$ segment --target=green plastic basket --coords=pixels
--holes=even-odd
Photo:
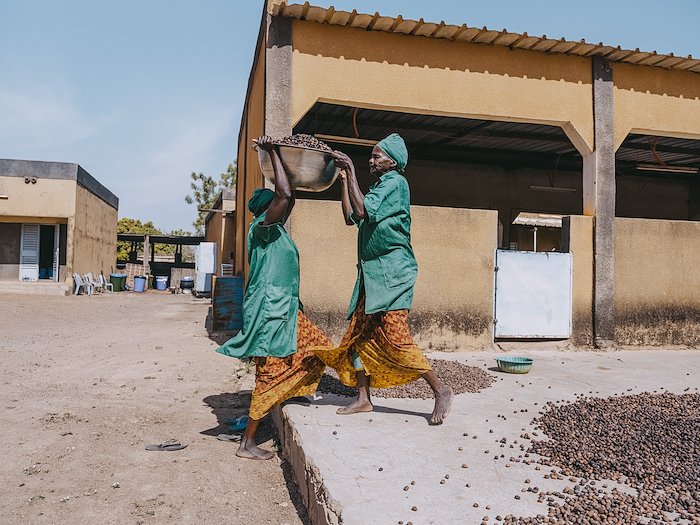
[[[499,370],[509,373],[522,374],[528,373],[534,364],[534,360],[532,358],[524,357],[502,356],[504,357],[497,357],[496,360]]]

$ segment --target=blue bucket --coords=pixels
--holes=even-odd
[[[159,290],[166,290],[167,288],[167,284],[168,278],[164,276],[157,276],[155,279],[156,289]]]
[[[146,277],[142,276],[135,276],[134,279],[134,292],[143,292],[145,291],[146,283]]]

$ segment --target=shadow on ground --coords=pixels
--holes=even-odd
[[[235,335],[239,331],[220,331],[214,330],[213,325],[213,314],[212,307],[209,307],[206,319],[205,320],[205,328],[207,332],[209,339],[219,345],[222,345]]]
[[[207,396],[202,401],[210,407],[212,412],[217,417],[217,426],[201,431],[200,435],[215,436],[232,433],[223,420],[248,414],[250,406],[252,392],[248,389],[235,393],[225,393]],[[312,525],[295,481],[291,466],[281,454],[281,448],[272,419],[268,414],[261,422],[256,435],[256,443],[259,445],[274,439],[287,489],[291,500],[303,525]],[[286,404],[293,403],[307,405],[311,402],[306,398],[295,398],[288,400]]]
[[[294,479],[292,468],[291,466],[282,455],[279,451],[280,462],[286,485],[289,492],[290,498],[300,519],[304,525],[312,525],[306,507],[298,490],[298,487]],[[278,443],[278,450],[281,448]]]
[[[214,436],[231,433],[228,427],[224,422],[225,419],[247,415],[250,406],[251,394],[251,390],[243,390],[237,393],[225,393],[207,396],[202,401],[210,407],[212,412],[217,417],[217,426],[201,431],[202,435]],[[256,437],[256,442],[259,444],[272,440],[275,434],[274,428],[270,417],[265,417],[261,422]]]

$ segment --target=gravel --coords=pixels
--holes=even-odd
[[[562,475],[579,482],[573,487],[567,487],[561,492],[539,492],[539,501],[547,501],[549,514],[532,517],[505,516],[503,523],[520,525],[553,523],[584,524],[618,523],[623,524],[647,523],[651,524],[700,523],[700,394],[674,394],[666,392],[660,394],[646,393],[605,398],[582,398],[573,403],[561,405],[548,403],[544,414],[533,421],[550,439],[532,441],[528,452],[543,456],[539,463],[559,468],[548,476],[554,479],[562,479]],[[634,489],[628,492],[608,487],[595,480],[613,480]]]
[[[436,374],[445,384],[453,389],[454,394],[475,393],[491,386],[495,378],[480,368],[467,365],[458,361],[434,359],[429,359],[430,364]],[[432,391],[426,381],[418,380],[407,384],[387,389],[370,389],[371,395],[384,398],[407,398],[430,399],[434,397]],[[318,390],[325,393],[330,393],[353,397],[357,395],[357,389],[341,384],[333,370],[328,368],[321,380]]]
[[[306,134],[297,134],[285,137],[279,140],[274,140],[275,144],[299,146],[311,149],[329,152],[333,152],[332,148],[325,143],[310,135]]]

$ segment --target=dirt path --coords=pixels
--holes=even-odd
[[[299,525],[307,522],[284,462],[277,457],[268,462],[243,461],[234,456],[235,444],[218,441],[214,437],[226,429],[219,425],[223,418],[246,414],[250,390],[238,390],[252,382],[233,360],[216,354],[204,327],[209,302],[186,295],[117,293],[91,297],[0,296],[1,436],[5,445],[0,471],[4,497],[0,498],[1,522],[10,524],[141,523],[239,523]],[[177,452],[146,452],[143,446],[175,438],[190,446]],[[264,447],[273,448],[271,427],[267,423]]]

